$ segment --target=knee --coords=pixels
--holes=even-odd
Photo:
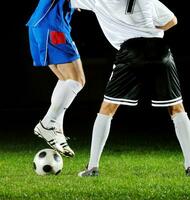
[[[172,106],[171,105],[168,109],[170,115],[172,116],[178,113],[183,112],[184,112],[184,107],[182,103]]]
[[[83,75],[79,77],[78,77],[77,81],[82,85],[83,88],[86,82],[85,76]]]
[[[86,81],[85,79],[85,75],[83,71],[82,65],[79,61],[77,62],[76,60],[76,62],[64,64],[61,64],[57,65],[57,68],[61,75],[61,79],[59,76],[59,79],[64,80],[69,80],[69,79],[79,82],[82,86],[83,88],[84,86]]]
[[[111,103],[106,102],[104,101],[101,106],[99,113],[106,115],[113,116],[114,115],[116,111],[119,106],[119,105]]]
[[[83,88],[84,86],[86,82],[86,81],[84,73],[80,72],[77,72],[69,74],[68,79],[72,79],[80,83]]]
[[[85,77],[84,75],[78,75],[80,74],[76,75],[69,74],[69,75],[64,77],[65,82],[67,80],[72,80],[78,82],[82,87],[83,88],[86,82]]]

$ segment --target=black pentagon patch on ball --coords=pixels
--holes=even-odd
[[[44,158],[46,156],[46,152],[45,151],[41,151],[43,152],[40,152],[39,156],[40,158]]]
[[[35,162],[33,162],[33,168],[35,171],[37,167],[36,166]]]
[[[60,162],[60,158],[58,154],[54,154],[53,156],[55,161]]]
[[[56,175],[58,175],[61,171],[62,170],[58,170],[55,174]]]
[[[43,166],[43,168],[44,172],[48,173],[52,171],[52,167],[50,165],[47,165]]]

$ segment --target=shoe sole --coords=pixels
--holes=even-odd
[[[99,173],[97,172],[92,172],[88,174],[85,174],[85,172],[82,172],[78,173],[78,176],[81,177],[98,177],[99,175]]]

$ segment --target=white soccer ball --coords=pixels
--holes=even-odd
[[[63,167],[63,160],[60,154],[56,151],[52,149],[43,149],[39,151],[38,151],[35,156],[33,160],[33,167],[35,172],[39,175],[48,175],[52,174],[56,175],[60,173],[62,171]]]

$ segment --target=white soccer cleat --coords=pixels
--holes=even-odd
[[[89,177],[98,176],[99,175],[98,168],[96,167],[91,168],[93,169],[87,169],[78,173],[78,176],[81,177]]]
[[[41,122],[41,121],[35,126],[34,130],[34,134],[35,134],[39,137],[43,138],[48,144],[50,146],[54,149],[56,150],[63,155],[67,157],[73,157],[75,154],[71,148],[69,146],[67,142],[66,138],[63,133],[59,131],[55,128],[54,127],[50,128],[45,128]]]

